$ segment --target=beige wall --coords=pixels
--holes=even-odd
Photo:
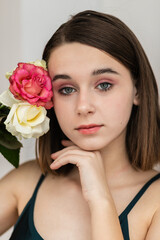
[[[5,72],[9,70],[11,67],[11,69],[15,66],[15,62],[19,61],[21,56],[21,37],[20,8],[20,4],[21,0],[12,0],[14,1],[8,0],[0,0],[0,58],[1,56],[0,63],[0,91],[1,91],[5,90],[8,85],[8,81],[4,77]]]

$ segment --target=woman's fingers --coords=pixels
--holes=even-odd
[[[54,169],[52,170],[59,168],[64,165],[68,164],[69,163],[74,164],[78,166],[79,159],[83,157],[82,156],[77,154],[71,153],[73,154],[64,154],[59,157],[50,165],[51,169]]]
[[[55,159],[56,158],[60,155],[67,151],[69,150],[67,149],[74,149],[77,147],[75,146],[71,146],[67,147],[63,149],[51,154],[51,158]]]
[[[80,150],[79,148],[75,146],[74,148],[72,147],[68,147],[64,149],[52,154],[51,156],[54,160],[54,162],[50,165],[51,169],[53,165],[58,161],[65,156],[69,158],[67,159],[70,159],[70,156],[75,156],[76,159],[76,156],[81,156],[81,161],[85,161],[83,160],[87,158],[86,157],[92,158],[96,155],[92,152],[89,152],[84,150]],[[69,163],[71,162],[68,162],[65,164]]]
[[[63,154],[63,152],[66,152],[66,148],[68,150],[69,149],[73,149],[77,146],[74,144],[73,143],[73,142],[69,140],[62,140],[61,142],[63,146],[67,147],[63,149],[51,154],[51,158],[55,159],[56,158],[61,154]]]
[[[61,156],[65,153],[70,153],[70,151],[77,151],[74,153],[76,153],[80,152],[79,153],[84,155],[88,154],[92,156],[94,156],[94,153],[90,151],[86,151],[81,149],[77,146],[76,145],[72,145],[70,146],[69,146],[63,149],[51,154],[51,158],[55,159],[59,156],[61,155]],[[67,144],[69,144],[68,142]]]

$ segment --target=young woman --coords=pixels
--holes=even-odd
[[[46,61],[53,86],[53,108],[47,112],[50,119],[50,131],[39,139],[38,145],[39,147],[38,162],[32,161],[26,163],[11,172],[1,180],[0,187],[0,233],[5,232],[8,228],[16,223],[11,239],[42,240],[100,240],[159,240],[160,232],[160,174],[152,168],[160,161],[160,114],[158,102],[158,92],[156,82],[148,60],[140,44],[134,35],[123,22],[112,16],[92,11],[85,11],[74,16],[59,28],[46,45],[42,58]]]

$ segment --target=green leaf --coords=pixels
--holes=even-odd
[[[6,125],[1,123],[0,126],[0,144],[5,147],[9,149],[17,149],[23,146],[22,145],[19,141],[18,141],[16,137],[11,134],[11,133],[6,130],[5,126]]]
[[[5,119],[8,115],[10,110],[10,108],[0,103],[0,152],[13,166],[17,168],[19,165],[19,159],[20,149],[22,146],[22,144],[18,141],[16,137],[11,134],[11,133],[7,131],[4,123],[3,123]]]
[[[0,105],[0,117],[7,117],[8,113],[9,115],[10,108],[6,106],[4,106],[1,102]]]
[[[1,145],[0,146],[0,151],[3,156],[15,167],[17,168],[19,165],[19,160],[20,148],[18,149],[9,149]]]

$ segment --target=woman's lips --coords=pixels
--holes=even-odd
[[[92,124],[88,125],[82,125],[77,128],[78,131],[83,134],[93,134],[99,131],[99,129],[103,126],[101,125]]]

